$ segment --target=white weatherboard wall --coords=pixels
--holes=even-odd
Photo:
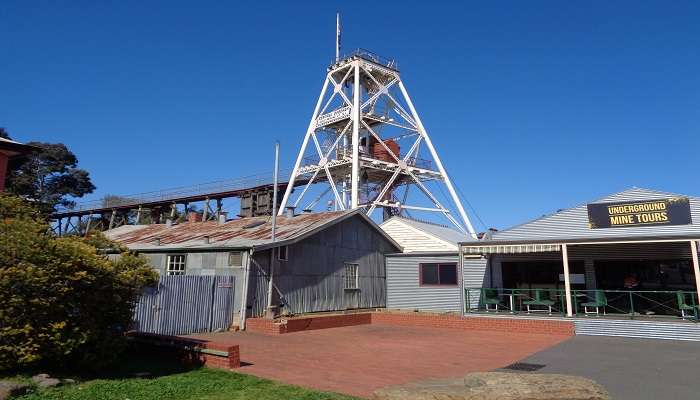
[[[398,218],[392,218],[384,223],[380,226],[386,233],[402,246],[404,252],[452,251],[456,252],[458,248],[457,244],[441,239],[414,227],[402,221]]]
[[[460,297],[459,286],[438,287],[434,286],[419,286],[419,264],[424,263],[436,263],[449,262],[458,263],[457,252],[444,255],[390,255],[386,257],[387,308],[413,310],[447,312],[460,312]],[[465,260],[464,267],[464,287],[482,287],[484,283],[487,260],[479,258]]]

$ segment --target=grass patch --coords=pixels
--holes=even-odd
[[[211,400],[254,399],[258,400],[277,399],[303,399],[307,400],[336,399],[352,399],[352,397],[329,393],[318,392],[298,387],[285,385],[251,376],[226,371],[204,368],[191,371],[149,379],[134,378],[122,379],[96,379],[73,385],[40,391],[18,398],[24,400],[167,400],[181,400],[190,399]]]
[[[246,375],[223,370],[187,367],[157,353],[132,352],[107,370],[81,375],[72,374],[64,376],[78,380],[76,384],[38,391],[18,398],[22,400],[181,400],[187,399],[212,400],[231,400],[235,399],[258,400],[276,399],[333,400],[349,400],[353,397],[332,393],[320,392]],[[150,372],[151,378],[140,378],[133,375],[139,372]]]

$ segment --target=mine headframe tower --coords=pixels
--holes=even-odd
[[[363,208],[370,217],[378,208],[382,209],[385,217],[417,211],[441,213],[461,231],[475,238],[475,232],[450,179],[427,133],[402,81],[396,61],[384,59],[368,51],[359,49],[344,57],[337,57],[336,62],[329,66],[323,85],[281,203],[280,214],[288,207],[304,206],[304,210],[312,210],[324,196],[330,197],[329,205],[339,210]],[[438,198],[428,186],[445,186],[458,215],[453,214]],[[292,200],[292,189],[296,180],[308,181]],[[326,190],[318,190],[312,195],[310,187],[323,182],[328,184]],[[414,204],[415,191],[421,199]],[[410,187],[416,187],[412,191],[409,199]],[[307,203],[301,203],[307,196]]]

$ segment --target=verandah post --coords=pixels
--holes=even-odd
[[[562,256],[564,271],[565,290],[566,308],[568,317],[573,317],[573,311],[571,295],[571,289],[569,272],[568,251],[566,244],[562,244],[561,247]]]
[[[691,253],[693,265],[695,279],[696,285],[696,293],[700,302],[700,264],[698,258],[698,251],[697,242],[694,240],[690,241],[691,249]]]

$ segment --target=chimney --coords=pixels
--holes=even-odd
[[[201,222],[202,220],[202,215],[196,212],[189,212],[188,215],[188,222],[191,223]]]
[[[160,237],[156,237],[153,242],[154,245],[159,246],[161,245],[161,239]]]
[[[293,218],[295,215],[295,207],[293,206],[287,206],[285,210],[285,214],[287,218]]]
[[[169,219],[166,219],[166,224],[165,222],[166,228],[171,228],[173,224],[173,220],[171,218],[167,218]]]
[[[225,223],[227,220],[227,212],[220,212],[219,217],[219,221],[217,221],[221,224]]]
[[[210,237],[208,236],[204,236],[203,239],[203,243],[205,244],[209,244],[210,242]]]

